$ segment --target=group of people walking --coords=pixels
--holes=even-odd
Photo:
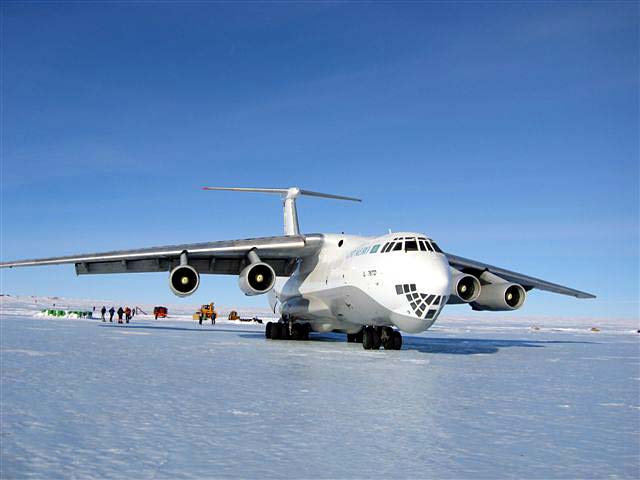
[[[119,307],[116,311],[113,306],[109,309],[108,311],[104,305],[101,310],[101,318],[103,322],[106,322],[106,313],[109,312],[109,322],[113,322],[113,317],[117,312],[118,318],[117,322],[121,324],[124,323],[129,323],[131,319],[135,316],[136,310],[136,306],[132,309],[127,306],[125,307]]]

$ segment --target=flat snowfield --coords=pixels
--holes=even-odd
[[[90,320],[51,319],[5,314],[0,316],[1,350],[1,478],[209,478],[213,477],[364,478],[639,478],[639,466],[639,347],[638,334],[517,329],[449,328],[445,322],[420,336],[406,336],[403,351],[364,351],[361,345],[345,343],[343,335],[323,335],[306,342],[265,340],[261,324],[198,326],[196,322],[140,320],[126,326]]]

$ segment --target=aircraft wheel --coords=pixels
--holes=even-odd
[[[308,324],[304,324],[302,327],[302,337],[301,339],[306,341],[309,340],[309,336],[311,329],[310,325]]]
[[[394,331],[393,334],[393,349],[396,350],[401,350],[403,341],[402,340],[402,336],[400,332],[398,331]]]
[[[302,332],[302,325],[298,324],[299,323],[294,323],[292,326],[292,334],[291,336],[293,340],[301,340],[303,335]]]
[[[274,323],[272,324],[271,333],[271,337],[269,338],[276,340],[281,338],[281,324],[279,323]]]
[[[372,349],[373,341],[372,334],[372,330],[369,328],[365,328],[363,331],[363,340],[362,344],[364,349],[368,350]]]
[[[280,328],[280,332],[281,332],[280,338],[284,340],[288,340],[292,338],[291,337],[288,323],[283,323]]]
[[[381,332],[381,342],[383,347],[389,350],[394,349],[394,332],[392,328],[388,327],[384,327]]]
[[[267,339],[271,339],[272,337],[272,332],[273,324],[272,322],[268,322],[266,325],[265,330],[265,336]]]
[[[379,350],[381,345],[381,342],[380,337],[376,329],[371,329],[371,333],[372,341],[371,349],[375,350]]]

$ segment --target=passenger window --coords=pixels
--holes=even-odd
[[[434,249],[437,253],[444,253],[438,246],[435,242],[431,242]]]
[[[376,253],[378,250],[380,245],[379,244],[375,244],[377,245],[374,245],[371,249],[369,253],[372,254],[372,253]]]
[[[397,242],[394,247],[393,250],[394,251],[398,251],[402,250],[402,247],[403,243],[401,242]]]
[[[413,251],[418,251],[418,246],[416,240],[407,240],[405,243],[405,250],[406,252]]]

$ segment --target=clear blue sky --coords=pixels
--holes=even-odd
[[[598,294],[595,302],[534,291],[521,312],[531,315],[638,317],[639,229],[638,2],[386,3],[93,3],[2,2],[2,260],[167,244],[281,234],[281,209],[278,197],[200,191],[201,185],[292,186],[363,197],[362,205],[306,198],[298,203],[302,231],[380,234],[389,229],[423,231],[437,240],[445,250]],[[1,271],[3,293],[116,299],[163,303],[218,301],[226,305],[262,305],[267,299],[242,297],[235,277],[205,276],[198,294],[180,301],[169,292],[166,273],[76,277],[71,266]]]

